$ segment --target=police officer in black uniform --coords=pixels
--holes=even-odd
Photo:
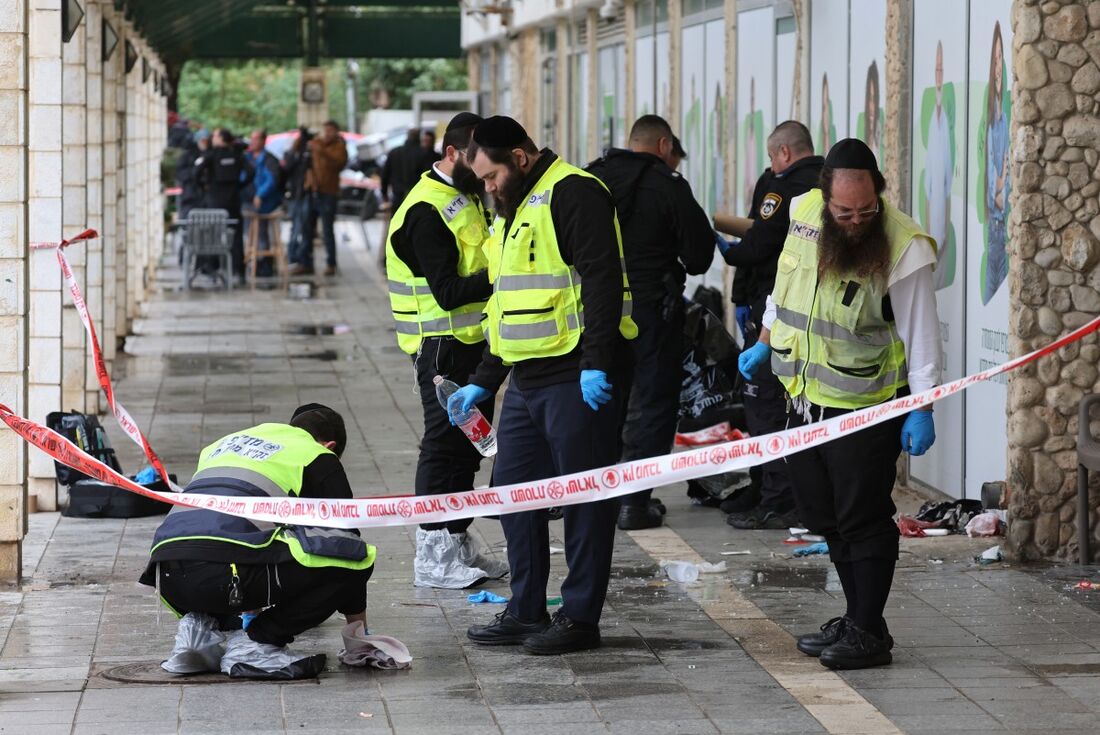
[[[244,282],[244,255],[241,204],[241,191],[252,182],[253,170],[240,148],[235,145],[235,138],[228,129],[220,128],[214,133],[214,147],[196,163],[200,179],[206,190],[206,207],[224,209],[229,213],[229,218],[238,221],[233,228],[232,259],[234,273],[240,282]]]
[[[789,207],[791,200],[817,186],[824,159],[814,154],[812,139],[808,130],[802,123],[792,120],[781,123],[767,139],[767,150],[771,165],[756,182],[750,214],[751,227],[739,233],[741,241],[733,245],[719,237],[718,245],[726,262],[737,268],[734,299],[738,306],[738,320],[742,327],[746,349],[756,342],[765,308],[766,299],[773,289],[777,263],[789,228]],[[726,521],[731,525],[740,529],[786,528],[797,523],[790,478],[783,461],[774,461],[761,466],[759,504],[748,508],[726,507],[732,511]],[[786,420],[785,392],[768,366],[764,366],[744,385],[743,399],[749,431],[756,436],[784,429]]]
[[[612,149],[586,168],[610,188],[618,214],[633,304],[633,317],[640,334],[630,343],[634,354],[634,366],[622,437],[624,461],[663,455],[670,450],[676,430],[682,370],[683,296],[686,274],[702,274],[712,265],[714,235],[709,219],[692,194],[690,184],[675,171],[678,144],[667,121],[656,115],[644,115],[633,124],[629,139],[629,149]],[[663,505],[651,500],[652,488],[624,497],[617,524],[623,531],[661,526]]]

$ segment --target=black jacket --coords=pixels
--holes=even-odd
[[[395,253],[416,276],[426,278],[431,292],[439,306],[449,311],[464,305],[485,300],[490,296],[492,289],[485,270],[466,277],[458,276],[459,251],[454,236],[435,207],[425,201],[410,206],[400,229],[391,234],[391,243]],[[428,175],[439,183],[447,184],[433,171]]]
[[[407,194],[417,182],[421,174],[429,169],[434,160],[418,142],[406,143],[390,151],[384,164],[381,179],[381,186],[383,197],[388,197],[391,202],[391,211],[396,211]]]
[[[587,177],[574,175],[566,177],[555,186],[550,204],[550,211],[562,259],[576,268],[583,282],[582,298],[585,321],[580,343],[573,351],[562,356],[524,360],[509,368],[486,347],[482,362],[470,382],[496,392],[512,368],[512,379],[518,389],[523,390],[579,380],[580,370],[595,369],[605,371],[613,384],[624,359],[629,359],[625,343],[619,332],[623,295],[622,274],[614,228],[614,208],[611,197],[600,183]],[[540,158],[525,178],[521,201],[527,197],[534,186],[558,156],[548,149],[543,149]],[[509,220],[505,225],[505,235],[511,224]]]
[[[610,189],[618,214],[632,298],[639,303],[658,302],[671,292],[682,294],[687,274],[700,275],[710,267],[714,252],[714,232],[708,217],[691,192],[690,184],[655,155],[611,148],[603,157],[588,165],[587,170],[602,180]]]
[[[754,318],[762,316],[762,304],[774,287],[777,262],[785,241],[790,222],[789,208],[791,200],[817,186],[824,159],[816,155],[801,159],[780,174],[774,174],[769,167],[756,183],[749,217],[755,222],[738,244],[732,246],[724,256],[726,262],[738,269],[733,292],[733,301],[740,305],[752,305]]]
[[[219,147],[210,148],[196,163],[196,167],[200,183],[206,188],[206,206],[225,209],[231,213],[239,215],[241,204],[241,191],[252,182],[253,170],[240,149],[233,147]]]

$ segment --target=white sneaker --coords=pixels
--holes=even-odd
[[[253,641],[244,630],[233,632],[226,641],[225,652],[221,660],[221,671],[234,678],[275,679],[296,679],[316,677],[324,668],[326,658],[324,654],[305,656],[293,652],[287,647]]]

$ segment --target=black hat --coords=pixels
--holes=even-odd
[[[308,403],[302,405],[295,409],[292,415],[292,419],[306,412],[317,410],[327,410],[331,411],[332,409],[322,404],[316,403]]]
[[[511,149],[519,147],[530,138],[519,122],[509,117],[500,115],[487,118],[478,124],[473,133],[473,140],[479,146],[491,148],[506,148]]]
[[[880,171],[874,154],[868,146],[861,140],[853,138],[846,138],[835,143],[827,154],[824,164],[825,169],[848,169],[865,170],[875,172]]]
[[[446,128],[445,132],[449,132],[453,130],[472,127],[477,125],[483,121],[483,117],[471,112],[460,112],[451,119]]]

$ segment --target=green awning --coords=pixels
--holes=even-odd
[[[458,1],[454,0],[125,0],[115,2],[166,63],[175,65],[191,59],[242,58],[417,58],[453,58],[461,56]]]

